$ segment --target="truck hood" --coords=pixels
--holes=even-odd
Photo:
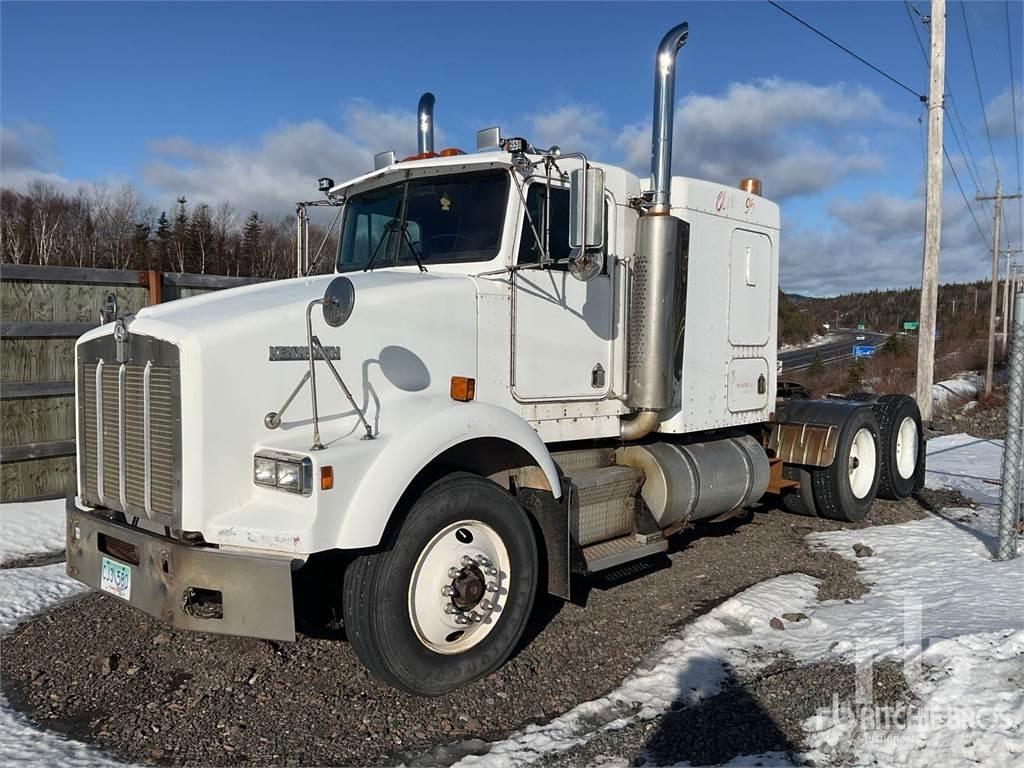
[[[308,384],[299,392],[282,417],[280,428],[270,431],[263,421],[267,413],[279,411],[309,368],[305,359],[273,360],[272,347],[306,347],[305,311],[310,300],[321,298],[333,275],[265,283],[212,293],[143,309],[128,324],[129,333],[160,338],[178,346],[180,363],[183,510],[186,518],[239,506],[251,492],[252,455],[259,445],[304,452],[310,447],[312,410]],[[318,306],[313,309],[313,331],[325,346],[341,352],[335,365],[378,436],[399,434],[416,403],[428,398],[448,400],[451,376],[477,376],[477,285],[473,277],[394,271],[349,274],[355,288],[355,305],[349,320],[339,328],[328,327]],[[363,434],[360,420],[323,362],[316,365],[321,436],[325,445],[357,439]],[[88,333],[82,341],[112,332],[112,323]]]

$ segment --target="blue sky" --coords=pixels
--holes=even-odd
[[[472,149],[475,129],[499,122],[505,131],[591,153],[645,173],[654,48],[664,31],[681,19],[690,22],[690,38],[679,60],[676,171],[730,183],[747,174],[763,176],[767,194],[783,204],[783,286],[812,294],[919,281],[923,172],[921,106],[914,97],[812,34],[766,3],[162,3],[3,3],[0,7],[0,115],[4,126],[3,184],[16,187],[36,175],[70,190],[83,183],[135,184],[157,209],[168,208],[179,193],[193,202],[229,200],[239,211],[258,206],[267,216],[287,215],[290,200],[311,196],[319,174],[340,179],[365,170],[374,151],[409,148],[415,142],[412,112],[423,89],[437,94],[437,122],[445,143]],[[919,92],[927,92],[927,73],[903,2],[787,2],[783,4]],[[1018,184],[1010,110],[1005,11],[1003,2],[970,2],[966,8],[1004,189],[1015,192]],[[948,78],[986,187],[995,182],[959,4],[948,5]],[[971,279],[986,274],[984,244],[947,169],[943,279]],[[1021,85],[1021,1],[1009,5],[1018,92]],[[969,197],[976,189],[948,128],[946,143]],[[1019,208],[1010,204],[1008,227],[1017,248]],[[991,230],[987,212],[975,206],[984,229]],[[928,2],[913,3],[926,15]]]

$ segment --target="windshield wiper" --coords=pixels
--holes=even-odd
[[[422,262],[421,256],[415,246],[409,233],[407,218],[408,183],[403,190],[403,196],[398,205],[395,216],[385,225],[384,234],[378,243],[366,265],[363,271],[370,271],[377,256],[385,242],[390,243],[393,234],[401,235],[396,240],[394,260],[395,265],[399,264],[402,241],[406,243],[420,271],[424,273],[428,271]]]
[[[403,194],[403,200],[400,200],[396,209],[395,213],[385,226],[381,238],[378,242],[364,268],[364,272],[371,270],[377,256],[385,242],[390,243],[392,235],[396,230],[398,213],[402,208],[404,198]],[[396,255],[396,263],[397,261],[397,253]]]

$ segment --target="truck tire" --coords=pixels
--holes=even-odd
[[[841,429],[837,444],[835,457],[830,466],[812,470],[813,494],[818,513],[821,517],[844,522],[857,522],[864,519],[875,497],[878,488],[880,456],[879,426],[871,408],[861,407],[852,412]]]
[[[782,497],[783,506],[791,513],[806,516],[817,517],[818,513],[813,494],[813,484],[810,471],[801,467],[793,467],[796,471],[800,485],[799,489],[784,493]]]
[[[489,480],[466,473],[453,473],[428,487],[379,549],[356,557],[345,572],[343,610],[346,632],[353,649],[371,673],[387,683],[415,695],[438,696],[483,677],[498,668],[515,649],[529,617],[537,587],[538,557],[534,534],[527,515],[507,492]]]
[[[873,407],[879,423],[882,450],[878,496],[885,499],[899,500],[909,497],[917,488],[919,476],[923,474],[925,457],[920,412],[916,401],[910,395],[883,395]]]

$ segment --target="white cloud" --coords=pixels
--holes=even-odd
[[[990,131],[995,138],[1013,138],[1015,128],[1019,135],[1024,135],[1024,92],[1019,85],[1015,90],[1016,122],[1015,126],[1013,111],[1014,101],[1011,97],[1010,88],[1008,84],[1005,89],[991,100],[986,106],[986,111]]]
[[[316,180],[325,175],[340,181],[372,170],[373,154],[394,148],[400,157],[415,152],[415,118],[412,112],[378,110],[369,102],[357,101],[347,111],[340,127],[334,128],[319,119],[285,124],[264,134],[255,145],[200,145],[179,136],[150,142],[149,148],[156,157],[143,168],[142,180],[162,201],[184,195],[191,204],[228,201],[240,211],[255,209],[270,217],[290,215],[296,201],[317,198]],[[437,132],[437,142],[443,141],[443,133]]]
[[[0,186],[20,191],[25,191],[30,183],[37,180],[51,185],[65,192],[71,192],[80,185],[67,179],[58,173],[59,158],[54,137],[46,127],[33,122],[24,121],[0,126]]]
[[[546,148],[558,144],[563,151],[580,151],[591,156],[606,150],[614,141],[613,132],[609,129],[605,112],[596,106],[589,105],[569,104],[556,109],[527,116],[526,123],[529,127],[528,138],[534,146]]]
[[[853,291],[920,285],[924,222],[924,202],[922,197],[906,198],[874,193],[858,200],[836,199],[828,206],[833,227],[812,230],[797,228],[782,232],[780,279],[783,290],[808,295],[831,295]],[[940,255],[940,282],[961,282],[982,279],[990,274],[990,252],[953,184],[945,190]],[[1016,216],[1007,210],[1007,221],[1016,229]],[[991,224],[976,209],[982,229]]]
[[[690,94],[677,104],[674,122],[673,173],[733,184],[744,176],[756,175],[764,181],[767,194],[776,200],[818,192],[852,174],[880,170],[883,161],[866,147],[866,141],[856,131],[856,126],[900,121],[886,113],[878,96],[868,89],[840,84],[821,86],[772,78],[751,83],[732,83],[724,95]],[[625,155],[626,165],[646,174],[650,156],[650,123],[627,126],[620,132],[617,143]]]

